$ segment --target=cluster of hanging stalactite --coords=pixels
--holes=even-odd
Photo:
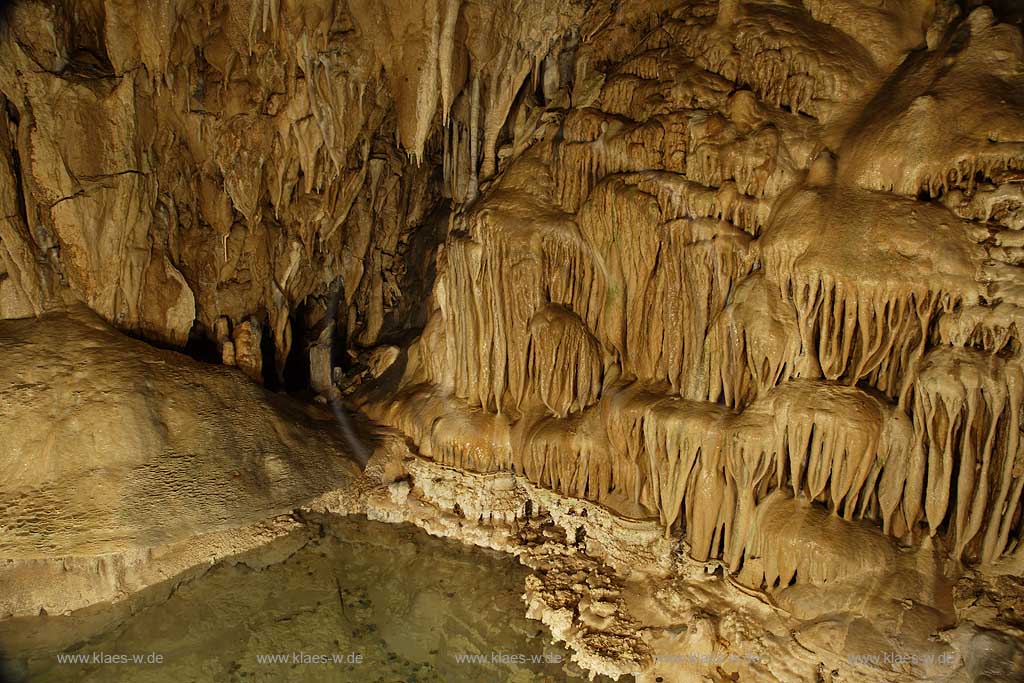
[[[950,90],[981,87],[961,62],[989,61],[995,45],[1018,61],[992,67],[1014,84],[1024,84],[1024,50],[983,9],[946,32],[921,29],[916,40],[859,42],[861,19],[810,1],[806,9],[770,3],[693,3],[655,24],[637,23],[631,53],[613,49],[594,36],[577,50],[574,108],[550,116],[534,144],[512,161],[449,237],[435,290],[435,313],[418,343],[402,391],[370,409],[411,436],[422,452],[453,468],[513,471],[551,490],[659,519],[667,533],[680,529],[695,559],[719,558],[753,585],[839,579],[852,563],[831,561],[834,555],[861,553],[862,562],[884,562],[900,543],[939,535],[958,560],[988,563],[1009,552],[1024,553],[1020,424],[1024,382],[1017,300],[1024,292],[1024,238],[1016,145],[999,143],[1024,137],[1024,107],[993,96],[987,101],[1001,134],[976,161],[950,160],[958,170],[927,181],[929,193],[944,200],[918,199],[919,180],[902,192],[907,164],[929,169],[936,149],[917,150],[912,139],[896,140],[855,127],[837,144],[822,126],[869,95],[887,103],[865,114],[845,111],[848,121],[902,120],[904,93],[943,63]],[[905,48],[927,45],[924,54],[883,83]],[[966,31],[973,41],[953,58],[948,45]],[[959,95],[928,103],[954,116]],[[875,163],[899,155],[900,164]]]

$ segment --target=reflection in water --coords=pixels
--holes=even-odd
[[[19,620],[19,654],[12,651],[11,622],[0,629],[0,646],[5,647],[5,681],[203,682],[222,681],[280,681],[441,682],[586,680],[561,646],[552,645],[543,625],[525,618],[521,597],[525,569],[507,556],[429,537],[417,529],[353,519],[323,521],[322,533],[286,559],[264,566],[266,559],[247,560],[246,564],[220,565],[198,579],[180,586],[169,598],[112,622],[109,609],[103,632],[60,652],[39,650],[43,637],[86,638],[80,615]],[[27,633],[41,634],[35,642],[25,643]],[[28,646],[37,650],[26,656]]]

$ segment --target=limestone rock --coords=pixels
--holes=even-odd
[[[249,319],[236,326],[233,335],[233,352],[234,364],[241,368],[244,373],[254,380],[261,383],[263,379],[262,370],[263,357],[261,348],[263,331],[262,325],[254,319]]]
[[[512,471],[554,491],[659,519],[668,534],[681,527],[693,558],[721,558],[732,571],[759,585],[780,578],[762,564],[773,561],[779,529],[758,540],[773,511],[803,498],[846,520],[875,520],[878,532],[911,543],[942,532],[958,558],[993,563],[1019,531],[1021,472],[1009,466],[1016,448],[1017,311],[1024,295],[1015,193],[1024,166],[1015,149],[1024,136],[1024,108],[1011,93],[1024,65],[1021,34],[982,7],[952,24],[941,42],[929,38],[951,15],[927,3],[687,3],[663,14],[595,6],[593,31],[577,50],[574,101],[551,119],[456,221],[439,260],[431,320],[409,350],[404,379],[396,390],[366,394],[370,413],[408,434],[426,458],[476,472]],[[939,121],[956,116],[956,137]],[[781,577],[818,575],[809,567]],[[965,105],[964,92],[983,105]]]
[[[184,542],[201,535],[244,527],[288,511],[328,489],[343,487],[359,469],[346,456],[348,449],[330,413],[317,417],[249,382],[236,370],[201,364],[173,352],[160,351],[120,334],[87,310],[79,308],[65,314],[50,314],[38,320],[0,322],[0,341],[10,360],[0,370],[0,386],[5,397],[0,414],[0,437],[5,445],[0,460],[0,507],[5,533],[0,545],[0,557],[15,564],[74,558],[110,561],[117,554],[134,555],[156,547]],[[20,613],[31,606],[17,601],[38,590],[6,591],[0,614]],[[55,592],[46,605],[65,604]],[[61,591],[61,582],[52,582],[53,591]]]

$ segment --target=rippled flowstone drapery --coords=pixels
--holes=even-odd
[[[783,3],[686,4],[665,17],[651,17],[607,56],[609,42],[594,38],[579,48],[572,109],[553,114],[531,148],[515,160],[448,237],[434,293],[436,307],[415,352],[422,361],[406,373],[405,383],[427,382],[448,414],[459,411],[513,425],[490,451],[510,456],[474,462],[475,447],[448,463],[462,467],[512,469],[570,495],[601,501],[618,494],[647,507],[669,528],[685,513],[685,532],[698,558],[726,554],[737,570],[758,499],[777,489],[820,502],[844,518],[874,518],[886,532],[909,542],[920,537],[925,515],[933,535],[956,515],[958,556],[993,561],[1020,535],[1017,401],[1016,291],[1023,274],[1013,253],[1020,202],[1003,201],[1003,214],[978,216],[934,198],[1015,191],[1024,114],[1012,98],[1024,75],[1021,33],[982,9],[947,27],[937,23],[935,6],[903,14],[844,4],[843,10]],[[940,126],[915,120],[920,145],[876,139],[907,115],[898,103],[957,115],[959,148],[950,150]],[[456,434],[441,421],[417,433],[420,446],[444,459]],[[935,368],[941,356],[959,347],[970,353],[970,376]],[[977,92],[988,117],[959,112],[964,91]],[[882,36],[898,36],[916,50],[900,60]],[[418,397],[404,419],[388,408],[399,426],[426,414]],[[547,413],[544,429],[519,427]],[[992,514],[1004,522],[984,540]],[[907,100],[907,91],[935,90]]]
[[[637,2],[591,9],[584,19],[570,96],[541,116],[524,151],[510,157],[497,180],[457,217],[439,259],[431,316],[392,395],[369,397],[368,411],[412,437],[421,454],[447,466],[483,473],[509,472],[563,495],[597,502],[628,517],[655,518],[698,561],[717,559],[747,587],[787,595],[803,586],[839,585],[924,543],[974,571],[1020,574],[1024,522],[1020,441],[1019,244],[1024,133],[1024,40],[1016,26],[999,22],[988,7],[965,14],[940,3],[680,2],[645,13]]]

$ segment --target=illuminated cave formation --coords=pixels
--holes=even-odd
[[[3,9],[0,63],[0,315],[7,357],[0,508],[11,593],[0,616],[72,610],[133,592],[190,567],[186,558],[155,570],[138,552],[198,540],[211,558],[239,552],[215,535],[296,508],[417,524],[432,533],[511,552],[530,568],[525,606],[588,672],[643,681],[992,681],[1024,676],[1024,440],[1021,436],[1024,395],[1024,36],[1014,3],[940,0],[153,0],[16,0]],[[194,496],[187,530],[158,515],[114,515],[103,501],[84,502],[65,478],[100,467],[114,474],[118,506],[150,511],[150,497]],[[52,563],[113,554],[132,558],[129,572],[100,586],[52,576]],[[72,391],[105,366],[108,388],[71,401],[40,419],[47,392]],[[196,473],[178,472],[147,454],[209,453]],[[41,524],[25,509],[23,494],[47,489],[53,515]],[[880,650],[932,658],[903,666],[856,659]],[[188,444],[176,432],[209,422],[225,425]],[[342,461],[355,447],[374,450],[364,471]],[[137,428],[83,436],[128,415]]]

